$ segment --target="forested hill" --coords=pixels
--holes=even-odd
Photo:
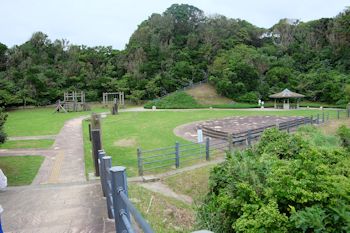
[[[154,14],[140,24],[123,51],[114,50],[110,47],[89,47],[68,44],[67,40],[50,41],[44,33],[37,32],[24,44],[8,48],[0,42],[0,106],[6,106],[28,104],[42,105],[51,103],[62,97],[64,90],[86,90],[88,100],[100,100],[102,91],[125,91],[131,100],[150,99],[175,90],[181,86],[207,78],[215,85],[219,93],[236,100],[254,98],[261,95],[264,99],[270,94],[288,87],[293,90],[305,94],[310,100],[334,103],[345,103],[349,101],[350,85],[350,7],[333,18],[324,18],[308,22],[300,22],[296,20],[282,19],[270,29],[259,28],[244,20],[227,18],[220,15],[207,17],[200,9],[193,6],[174,4],[161,14]]]

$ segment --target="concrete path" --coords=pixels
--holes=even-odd
[[[107,220],[106,206],[106,202],[102,197],[101,188],[99,183],[86,181],[85,172],[82,127],[82,120],[86,117],[80,117],[67,121],[57,136],[52,149],[40,150],[42,149],[31,149],[25,150],[21,149],[5,150],[0,150],[0,156],[37,155],[45,155],[45,159],[38,172],[31,186],[11,187],[4,192],[0,192],[0,204],[4,207],[4,212],[2,216],[2,224],[5,232],[28,233],[48,232],[52,233],[59,232],[114,232],[114,222]]]

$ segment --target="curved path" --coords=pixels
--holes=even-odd
[[[100,184],[97,182],[87,182],[85,176],[83,143],[82,126],[82,120],[86,117],[79,117],[66,122],[58,135],[52,148],[44,150],[40,149],[17,150],[0,150],[0,156],[31,155],[41,155],[46,157],[40,169],[31,186],[11,187],[5,191],[0,193],[0,204],[4,207],[4,212],[2,216],[2,222],[5,232],[26,232],[44,233],[48,232],[52,233],[71,232],[114,232],[114,223],[107,220],[105,199],[103,201]]]

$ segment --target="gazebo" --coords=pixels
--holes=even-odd
[[[274,108],[278,108],[289,109],[295,108],[297,109],[299,108],[299,104],[300,98],[306,97],[304,95],[297,93],[291,91],[287,89],[284,89],[282,92],[271,95],[269,97],[274,99]],[[280,101],[281,103],[283,99],[283,105],[278,105],[277,100],[282,100]],[[293,99],[297,101],[295,102],[296,101],[290,101],[290,99]],[[294,102],[296,104],[291,104],[291,102],[293,103]]]

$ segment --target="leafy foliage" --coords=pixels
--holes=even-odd
[[[191,83],[209,78],[220,94],[239,101],[246,100],[252,102],[252,92],[266,100],[270,94],[278,92],[287,87],[294,91],[305,94],[308,100],[342,104],[349,103],[350,39],[350,9],[348,8],[333,18],[325,18],[308,22],[302,22],[283,19],[269,29],[259,28],[244,20],[227,18],[220,15],[206,17],[201,9],[185,4],[172,4],[163,14],[153,14],[139,25],[130,38],[125,50],[120,51],[101,46],[91,48],[83,45],[72,45],[66,40],[49,40],[47,35],[41,32],[35,32],[29,40],[23,44],[9,48],[0,43],[0,106],[41,105],[53,103],[62,96],[64,91],[81,90],[86,92],[87,100],[99,100],[103,92],[123,91],[133,102],[138,102],[142,99],[151,99],[163,96]]]
[[[339,136],[341,141],[341,145],[349,150],[350,150],[350,129],[348,128],[344,125],[342,125],[337,131],[337,135]]]
[[[303,138],[308,130],[303,130],[303,134],[298,133],[291,135],[281,132],[275,129],[270,129],[265,132],[257,146],[241,153],[237,152],[229,157],[223,164],[214,168],[209,181],[210,190],[203,205],[198,208],[198,224],[215,232],[348,232],[350,228],[349,178],[350,158],[347,151],[337,148],[319,148]]]
[[[6,121],[7,117],[7,114],[2,110],[4,109],[0,108],[0,144],[4,143],[6,140],[7,135],[6,134],[4,131],[4,125]]]

